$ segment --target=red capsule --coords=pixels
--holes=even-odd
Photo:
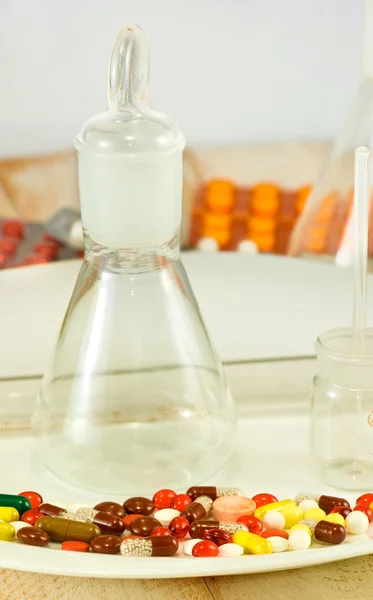
[[[204,534],[204,539],[214,543],[215,545],[220,546],[228,543],[232,543],[232,538],[230,534],[226,531],[218,528],[207,530]]]
[[[21,520],[33,526],[35,525],[36,521],[40,518],[44,517],[44,514],[39,511],[35,510],[29,510],[24,512],[21,518]]]
[[[192,502],[192,499],[186,494],[178,494],[175,498],[172,503],[172,508],[181,512],[187,508]]]
[[[8,255],[12,255],[16,252],[19,242],[19,240],[14,238],[1,238],[0,241],[0,251],[3,252]]]
[[[260,535],[264,538],[273,537],[284,537],[282,538],[287,539],[289,538],[289,534],[285,530],[271,529],[267,529],[269,530],[262,531]]]
[[[179,516],[171,520],[169,524],[169,529],[174,537],[178,540],[184,538],[188,534],[190,525],[188,520],[185,517]]]
[[[366,493],[359,497],[356,501],[356,505],[364,505],[371,506],[369,505],[373,503],[373,493]]]
[[[265,505],[276,502],[278,502],[278,498],[271,494],[267,493],[261,493],[256,495],[251,499],[256,503],[256,507],[258,508]]]
[[[213,557],[218,556],[219,552],[218,546],[214,543],[210,541],[205,540],[195,544],[192,550],[192,555],[195,557]]]
[[[11,219],[5,220],[2,224],[2,231],[5,237],[12,237],[20,239],[24,238],[25,228],[23,222],[17,219]]]
[[[250,533],[257,534],[255,535],[260,535],[263,529],[263,525],[261,521],[259,519],[252,515],[243,515],[237,519],[237,523],[241,523],[245,525]]]
[[[43,502],[43,499],[41,495],[36,492],[32,491],[26,491],[19,494],[19,496],[21,496],[25,497],[30,501],[32,509],[34,509],[34,510],[38,509]]]
[[[336,514],[334,513],[340,514],[342,515],[344,519],[352,512],[352,509],[348,507],[342,506],[338,506],[333,509],[332,509],[330,514]]]
[[[150,535],[153,536],[159,536],[172,535],[171,531],[168,528],[164,527],[156,527],[158,528],[154,529]]]
[[[159,509],[171,508],[174,500],[177,496],[176,492],[172,490],[168,489],[163,489],[156,492],[153,497],[153,502],[156,508]]]
[[[368,518],[369,522],[372,522],[373,520],[373,511],[366,505],[356,505],[354,509],[352,510],[356,511],[360,511],[364,513]]]

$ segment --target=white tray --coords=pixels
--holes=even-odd
[[[64,575],[107,578],[160,578],[227,575],[261,572],[303,567],[349,558],[373,552],[373,532],[367,535],[351,537],[340,546],[315,546],[304,552],[290,552],[279,554],[225,558],[191,558],[180,555],[170,558],[128,558],[95,554],[84,554],[62,551],[58,549],[29,547],[18,543],[0,542],[0,567],[19,570]],[[241,416],[237,439],[238,445],[236,452],[229,463],[209,484],[240,486],[248,496],[261,492],[270,492],[281,498],[292,497],[300,491],[338,494],[353,500],[358,494],[350,496],[322,485],[313,478],[307,464],[308,448],[307,415],[301,403],[297,414],[278,405],[275,410],[267,410],[267,415],[251,413],[249,405],[240,407]],[[19,493],[27,488],[39,491],[46,501],[79,501],[93,503],[110,499],[67,486],[45,471],[36,463],[31,450],[31,439],[27,436],[13,436],[0,438],[0,470],[2,474],[2,493]]]

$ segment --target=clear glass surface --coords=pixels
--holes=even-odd
[[[373,329],[366,329],[363,355],[355,354],[356,346],[352,329],[339,329],[327,332],[319,337],[316,345],[317,353],[317,372],[314,378],[312,400],[311,439],[311,455],[319,476],[325,483],[340,488],[355,490],[371,489],[373,485]]]

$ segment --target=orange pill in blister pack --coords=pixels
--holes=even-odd
[[[325,248],[326,238],[327,231],[326,231],[325,227],[316,227],[312,228],[307,241],[306,246],[306,250],[311,252],[318,253],[323,252]]]
[[[203,219],[203,224],[204,228],[211,229],[230,229],[232,222],[232,216],[229,214],[220,214],[209,212],[205,212]]]
[[[206,191],[206,203],[210,210],[221,213],[225,213],[229,212],[233,209],[235,198],[235,188],[232,182],[225,180],[213,180],[208,183]]]
[[[215,240],[218,244],[220,248],[224,247],[228,244],[230,240],[231,234],[230,230],[219,229],[205,228],[201,237],[211,238]]]
[[[248,221],[248,229],[250,233],[259,234],[271,234],[275,231],[276,227],[276,222],[273,218],[267,219],[269,218],[255,217],[250,217]]]
[[[280,203],[280,192],[278,186],[271,184],[258,184],[252,189],[251,211],[257,216],[275,217],[279,211]]]
[[[274,246],[275,242],[275,236],[270,234],[269,235],[252,233],[249,235],[249,239],[255,243],[259,251],[264,252],[268,252],[272,250]]]

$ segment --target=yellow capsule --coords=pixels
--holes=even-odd
[[[295,525],[303,518],[303,511],[296,504],[295,506],[291,505],[286,505],[278,511],[281,512],[285,518],[285,528],[288,529],[292,528]]]
[[[329,514],[321,520],[327,521],[333,523],[339,524],[345,527],[345,520],[341,514],[337,513],[333,513]]]
[[[237,544],[244,548],[245,554],[264,554],[272,552],[272,545],[269,540],[265,539],[260,536],[244,531],[237,531],[233,536],[232,541]]]
[[[19,521],[20,519],[19,513],[16,508],[10,507],[0,507],[0,521],[4,521],[8,523],[10,523],[14,521]]]
[[[5,541],[11,541],[14,539],[15,535],[15,528],[9,523],[5,522],[1,522],[0,525],[0,540]]]
[[[262,521],[264,517],[269,511],[274,510],[279,510],[283,507],[288,505],[297,506],[296,502],[295,501],[290,499],[285,499],[287,500],[283,500],[265,505],[262,506],[256,509],[254,513],[254,516]]]
[[[304,530],[312,537],[312,533],[310,529],[307,525],[300,523],[299,523],[295,525],[290,529],[290,533],[299,529]]]
[[[324,519],[326,515],[325,511],[319,508],[312,508],[305,511],[304,515],[304,519],[307,520],[313,520],[317,521],[324,520]]]

